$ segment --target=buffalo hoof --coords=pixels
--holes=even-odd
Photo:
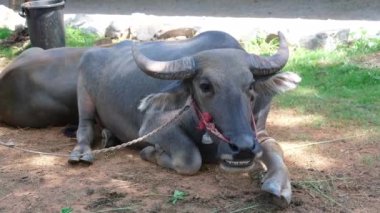
[[[156,163],[157,159],[156,160],[156,155],[157,151],[155,147],[151,146],[149,146],[145,147],[142,151],[141,149],[140,156],[143,160],[151,162]]]
[[[106,130],[108,129],[103,129],[101,133],[102,138],[101,141],[101,146],[102,148],[106,148],[111,147],[117,145],[116,140],[116,139],[111,132],[112,131]]]
[[[68,162],[71,164],[76,164],[80,162],[82,162],[86,164],[92,164],[94,160],[94,157],[89,146],[83,146],[77,145],[71,153]]]
[[[63,130],[61,130],[63,134],[67,137],[71,138],[75,138],[76,136],[76,134],[78,127],[77,125],[70,125],[66,126]]]
[[[273,200],[274,204],[282,208],[284,208],[288,207],[291,201],[292,192],[291,191],[291,186],[289,178],[287,171],[275,171],[277,172],[273,172],[273,174],[269,175],[271,173],[268,173],[264,180],[263,184],[261,188],[264,191],[271,194],[273,196]]]

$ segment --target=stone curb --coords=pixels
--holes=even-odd
[[[368,38],[380,38],[380,21],[340,20],[289,19],[269,18],[245,18],[223,17],[174,16],[160,16],[148,15],[140,13],[135,13],[130,15],[109,15],[93,14],[89,15],[79,14],[65,14],[64,20],[66,26],[83,29],[85,31],[98,34],[100,36],[124,38],[131,38],[143,41],[154,40],[162,34],[170,30],[181,28],[186,28],[198,33],[210,30],[219,30],[227,32],[239,40],[244,41],[250,40],[256,37],[264,37],[282,31],[291,45],[303,47],[310,49],[317,49],[321,48],[329,50],[333,50],[340,44],[363,37]],[[0,27],[6,27],[14,30],[17,25],[25,25],[25,19],[20,17],[17,13],[1,4],[0,6]]]

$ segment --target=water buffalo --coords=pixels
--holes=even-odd
[[[27,50],[18,57],[0,73],[0,121],[16,127],[32,127],[37,128],[77,123],[78,118],[76,89],[78,73],[77,67],[81,56],[88,48],[57,48],[46,50],[35,47]]]
[[[177,122],[161,132],[147,139],[148,145],[140,152],[141,158],[182,174],[195,174],[204,162],[219,162],[222,169],[230,171],[246,171],[251,169],[254,161],[261,161],[268,171],[263,181],[262,189],[272,194],[282,202],[289,203],[291,199],[291,187],[287,168],[284,162],[281,147],[265,132],[265,125],[272,97],[276,94],[295,88],[300,81],[300,76],[291,72],[279,72],[287,62],[289,53],[285,38],[280,32],[280,46],[277,53],[269,58],[247,53],[242,48],[204,48],[184,42],[162,42],[139,46],[91,50],[85,53],[81,60],[79,67],[78,88],[79,125],[77,135],[78,142],[73,150],[69,159],[70,163],[92,163],[94,159],[90,147],[94,137],[94,124],[95,118],[116,137],[122,141],[127,141],[146,134],[164,123],[181,109],[189,100],[193,103],[191,109]],[[206,121],[213,123],[220,134],[209,133],[212,143],[202,143],[206,131],[202,126]]]

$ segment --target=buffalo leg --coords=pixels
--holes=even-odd
[[[199,150],[195,145],[188,137],[183,134],[179,128],[171,128],[170,132],[166,132],[164,136],[158,138],[166,138],[163,143],[162,139],[157,139],[157,141],[148,141],[155,146],[149,146],[143,149],[140,154],[141,158],[148,161],[155,163],[163,167],[175,170],[176,171],[181,174],[185,174],[190,175],[194,174],[200,169],[202,162],[201,156]]]
[[[79,80],[78,89],[78,99],[79,119],[79,123],[77,133],[77,144],[71,153],[69,159],[69,163],[77,163],[80,161],[91,164],[94,159],[91,148],[90,146],[94,139],[94,133],[95,111],[95,106],[92,101],[90,96]]]
[[[285,207],[290,203],[292,194],[289,174],[286,166],[283,159],[283,152],[281,148],[273,138],[267,137],[261,143],[263,154],[259,160],[263,163],[267,170],[266,174],[262,181],[262,190],[274,195],[274,200],[277,205]]]

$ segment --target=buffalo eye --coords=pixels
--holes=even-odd
[[[213,92],[213,88],[210,82],[206,81],[201,81],[199,85],[200,90],[204,93],[208,94],[212,92]]]

